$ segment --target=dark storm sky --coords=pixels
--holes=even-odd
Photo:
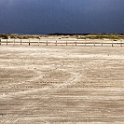
[[[53,33],[104,33],[102,32],[111,33],[124,33],[124,0],[0,0],[0,33]]]

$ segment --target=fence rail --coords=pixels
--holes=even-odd
[[[25,45],[32,46],[30,45],[34,46],[32,45],[38,46],[42,45],[49,46],[61,46],[59,45],[66,46],[113,46],[111,47],[118,46],[123,47],[124,45],[124,41],[120,40],[116,41],[110,40],[50,40],[52,39],[48,40],[44,40],[36,39],[38,40],[34,39],[36,40],[28,39],[0,39],[0,45]]]

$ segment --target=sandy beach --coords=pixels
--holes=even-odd
[[[4,46],[0,46],[0,124],[55,124],[122,124],[124,121],[124,56],[124,47],[90,47],[68,46],[29,46]]]

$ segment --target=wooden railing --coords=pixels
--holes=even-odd
[[[0,45],[25,45],[32,46],[30,45],[34,46],[32,45],[39,46],[43,45],[46,46],[95,46],[93,47],[98,46],[112,46],[110,47],[118,46],[123,47],[124,45],[124,41],[120,40],[115,41],[111,40],[64,40],[56,39],[58,40],[44,39],[34,39],[36,40],[32,39],[0,39]]]

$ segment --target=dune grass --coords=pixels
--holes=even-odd
[[[10,38],[14,38],[17,39],[15,38],[24,39],[35,38],[39,38],[43,36],[47,36],[45,37],[50,36],[54,36],[57,37],[55,36],[59,37],[57,36],[63,37],[63,36],[68,38],[73,37],[80,39],[124,39],[124,34],[88,34],[90,33],[84,34],[75,34],[77,33],[73,34],[65,34],[67,33],[63,34],[59,33],[56,33],[52,34],[45,34],[47,35],[39,34],[0,34],[0,38],[6,39]]]
[[[88,39],[86,38],[93,39],[124,39],[124,34],[88,34],[86,35],[81,35],[77,38],[84,39]]]

